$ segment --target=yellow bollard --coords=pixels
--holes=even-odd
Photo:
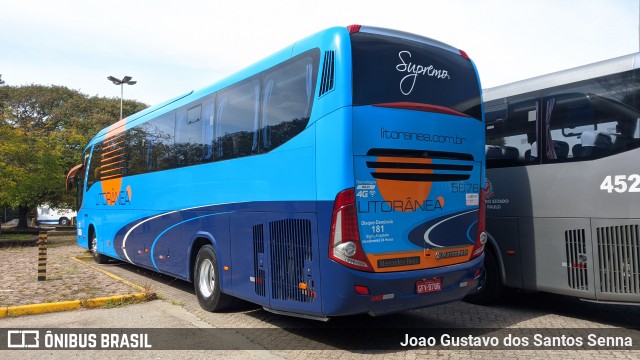
[[[40,232],[39,235],[38,245],[39,245],[38,269],[38,274],[37,281],[46,281],[46,271],[47,249],[47,243],[48,241],[47,236],[47,232]]]

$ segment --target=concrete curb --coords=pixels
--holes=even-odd
[[[64,311],[77,310],[81,308],[96,308],[128,302],[138,302],[156,298],[156,294],[143,287],[123,279],[116,275],[85,262],[77,257],[71,257],[72,260],[79,262],[108,276],[140,291],[139,293],[112,296],[81,300],[77,300],[49,303],[23,305],[3,307],[0,307],[0,318],[56,312]],[[92,257],[82,257],[86,259]]]

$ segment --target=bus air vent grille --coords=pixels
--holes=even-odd
[[[566,258],[568,282],[569,287],[573,289],[584,290],[589,290],[588,281],[587,256],[585,234],[585,229],[578,229],[576,230],[569,230],[565,231],[565,238]]]
[[[324,54],[323,68],[322,73],[319,96],[321,96],[334,89],[334,85],[335,67],[335,51],[326,51]]]
[[[264,255],[264,224],[258,224],[253,227],[254,269],[255,289],[256,294],[260,296],[266,296],[265,271],[261,261]]]
[[[371,174],[373,178],[384,180],[430,182],[440,182],[468,180],[472,173],[474,167],[473,154],[436,151],[409,150],[399,149],[372,149],[367,152],[367,156],[375,157],[375,161],[367,161],[367,167],[372,170]]]
[[[640,294],[640,236],[639,225],[624,225],[620,226],[600,227],[596,228],[599,269],[600,291],[604,293],[629,294]]]
[[[270,239],[270,248],[272,284],[272,299],[312,303],[315,298],[315,294],[309,271],[313,259],[312,244],[311,221],[303,219],[285,219],[269,223]]]

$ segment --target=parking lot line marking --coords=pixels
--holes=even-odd
[[[88,263],[75,256],[70,258],[75,261],[76,261],[94,269],[106,275],[127,285],[144,292],[148,290],[139,285],[135,284],[116,275],[98,267]]]

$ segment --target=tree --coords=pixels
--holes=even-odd
[[[50,141],[48,136],[34,136],[22,128],[8,126],[3,124],[0,128],[0,178],[2,178],[2,186],[0,190],[0,203],[8,205],[18,209],[19,215],[19,227],[27,227],[26,218],[28,210],[42,203],[53,200],[52,195],[58,198],[53,203],[64,203],[63,195],[55,189],[60,186],[55,181],[60,179],[55,175],[59,167],[59,158],[56,144]]]
[[[47,203],[55,207],[71,207],[74,201],[72,196],[65,191],[65,179],[67,171],[75,164],[80,162],[83,149],[91,138],[101,129],[115,122],[119,117],[120,100],[116,98],[89,97],[77,91],[60,86],[27,85],[18,87],[6,86],[0,88],[0,205],[7,205],[19,209],[19,227],[27,227],[27,212],[41,204]],[[126,101],[124,111],[129,114],[142,110],[147,105],[134,101]]]

